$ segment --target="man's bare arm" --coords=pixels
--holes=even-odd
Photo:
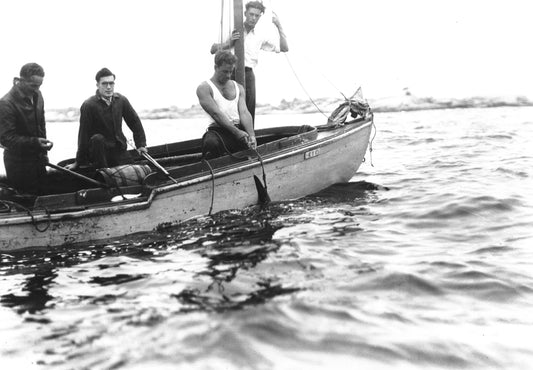
[[[206,82],[199,85],[196,92],[200,104],[206,113],[207,113],[212,117],[214,121],[237,137],[239,139],[247,134],[245,132],[238,129],[219,108],[213,98],[211,88]]]

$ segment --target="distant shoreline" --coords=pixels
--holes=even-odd
[[[509,107],[516,107],[533,106],[533,101],[524,96],[490,97],[446,98],[420,97],[409,95],[404,95],[393,97],[374,99],[367,99],[369,104],[373,111],[378,113],[408,111],[432,110],[441,109]],[[295,98],[291,101],[282,100],[278,105],[264,104],[257,104],[256,115],[269,114],[308,114],[319,113],[317,106],[325,113],[330,113],[344,101],[338,98],[320,98],[313,101]],[[153,120],[162,119],[177,119],[198,118],[206,115],[198,104],[187,108],[181,108],[174,106],[164,108],[148,109],[138,111],[140,118]],[[65,108],[63,109],[49,109],[46,113],[47,122],[62,122],[77,121],[79,117],[79,108]]]

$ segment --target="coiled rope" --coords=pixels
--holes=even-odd
[[[32,224],[38,232],[43,232],[47,231],[51,224],[51,215],[46,207],[42,207],[44,210],[48,218],[45,227],[41,229],[38,225],[31,210],[18,203],[6,200],[0,200],[0,204],[10,211],[13,209],[19,209],[25,211],[31,219]]]

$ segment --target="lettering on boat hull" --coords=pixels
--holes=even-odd
[[[310,158],[318,156],[320,153],[320,148],[318,148],[304,153],[304,160],[310,159]]]

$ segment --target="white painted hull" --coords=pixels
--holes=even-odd
[[[165,186],[155,189],[146,201],[117,203],[104,207],[48,215],[44,213],[34,214],[33,219],[25,215],[0,219],[0,252],[39,247],[49,247],[101,241],[140,232],[148,232],[164,226],[177,224],[191,218],[209,214],[210,208],[212,213],[230,209],[238,209],[257,204],[258,196],[253,175],[262,179],[262,168],[258,160],[253,160],[215,173],[214,182],[211,175],[196,178],[176,184],[170,183]],[[293,199],[314,193],[336,183],[348,181],[356,172],[363,160],[368,144],[371,131],[371,121],[354,128],[339,129],[334,136],[330,133],[321,133],[316,140],[285,150],[263,159],[269,195],[272,201]],[[48,225],[47,231],[41,232],[36,229],[43,229]]]

